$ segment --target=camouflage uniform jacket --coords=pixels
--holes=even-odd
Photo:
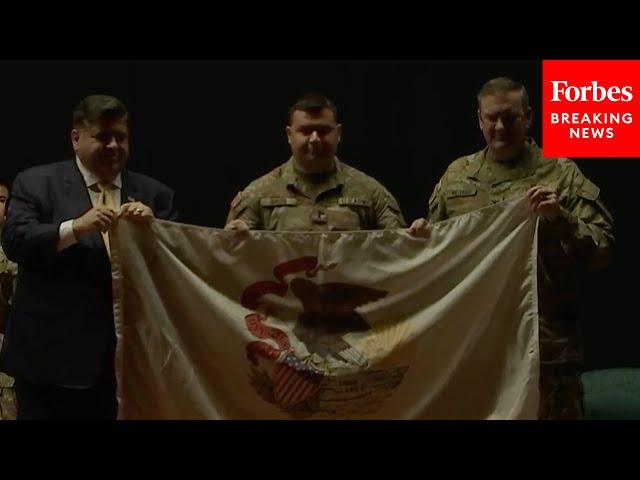
[[[458,159],[450,165],[436,187],[429,201],[429,221],[434,222],[466,213],[522,194],[534,185],[545,185],[556,189],[561,207],[561,218],[552,224],[541,219],[539,230],[538,277],[541,363],[559,365],[581,363],[583,355],[579,340],[576,298],[576,276],[580,265],[597,267],[606,265],[610,261],[613,242],[613,219],[601,201],[598,187],[584,176],[573,161],[563,158],[543,158],[542,151],[532,139],[527,139],[523,155],[517,163],[511,166],[498,164],[486,160],[486,149]]]
[[[9,303],[13,293],[15,280],[17,276],[17,265],[7,259],[1,247],[0,248],[0,322],[7,321]],[[12,389],[14,380],[0,371],[0,420],[12,419],[16,419],[16,413],[15,394]],[[2,333],[0,333],[0,348],[2,344]]]
[[[294,167],[293,158],[289,161],[253,182],[235,197],[232,203],[227,222],[236,219],[244,220],[251,229],[278,231],[319,231],[338,230],[342,231],[401,228],[405,226],[405,222],[396,199],[377,181],[356,169],[336,160],[335,172],[315,182],[310,176],[300,174]]]

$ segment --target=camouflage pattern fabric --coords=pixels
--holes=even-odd
[[[253,182],[235,197],[232,203],[227,222],[237,219],[245,221],[251,229],[278,231],[309,231],[389,229],[405,227],[405,222],[397,201],[379,182],[354,168],[336,160],[336,170],[330,174],[317,176],[301,174],[294,169],[293,158],[289,161]]]
[[[429,200],[428,218],[431,223],[470,212],[524,193],[534,185],[545,185],[556,189],[561,207],[561,218],[552,224],[541,218],[539,230],[538,278],[541,370],[541,418],[574,418],[580,410],[581,394],[579,375],[583,358],[577,314],[577,275],[579,266],[602,267],[610,261],[613,242],[613,218],[600,199],[600,189],[585,177],[573,161],[563,158],[543,158],[542,151],[532,139],[527,139],[522,156],[512,164],[497,164],[486,159],[486,149],[455,160],[448,168],[436,186]]]

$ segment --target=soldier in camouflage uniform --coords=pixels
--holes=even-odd
[[[538,417],[542,419],[577,419],[582,417],[582,393],[580,375],[583,355],[579,338],[576,299],[576,276],[579,265],[597,268],[610,263],[614,239],[612,232],[613,219],[600,199],[599,188],[582,174],[574,162],[565,158],[543,158],[541,149],[525,135],[531,123],[531,111],[526,91],[521,84],[502,77],[487,82],[478,94],[478,119],[488,147],[483,150],[457,159],[449,166],[429,199],[428,222],[434,222],[457,216],[526,193],[531,208],[540,215],[538,254],[539,321],[541,370],[540,375],[540,406]],[[412,224],[409,232],[419,235],[428,235],[427,220],[419,219]]]
[[[1,348],[3,337],[4,327],[8,315],[8,311],[14,288],[14,283],[17,276],[17,265],[7,259],[0,245],[0,346]],[[15,394],[12,388],[15,380],[0,371],[0,420],[16,419],[16,409]],[[9,194],[8,184],[0,178],[0,230],[5,218],[5,207]]]
[[[379,182],[363,173],[339,161],[335,156],[341,133],[341,125],[337,123],[337,110],[333,103],[322,95],[310,94],[303,97],[289,109],[289,124],[286,128],[288,140],[292,150],[292,156],[289,161],[266,175],[256,180],[236,196],[231,205],[226,228],[245,233],[250,229],[285,231],[307,231],[389,229],[403,227],[405,223],[397,201]]]

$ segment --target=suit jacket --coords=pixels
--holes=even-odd
[[[21,173],[15,179],[7,220],[2,232],[2,245],[8,257],[19,264],[18,276],[12,311],[6,327],[5,339],[0,357],[0,368],[13,376],[35,384],[62,386],[91,386],[112,366],[115,341],[113,318],[110,261],[100,233],[95,232],[80,237],[76,244],[58,252],[59,227],[62,222],[79,216],[93,207],[83,178],[75,162],[71,160],[32,168]],[[173,191],[163,184],[147,176],[125,170],[122,174],[121,202],[140,201],[152,208],[157,218],[171,220],[177,219]]]

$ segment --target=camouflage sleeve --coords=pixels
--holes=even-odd
[[[9,304],[9,300],[13,295],[15,279],[17,275],[17,267],[15,263],[9,261],[4,254],[4,253],[0,248],[0,308],[7,307]]]
[[[6,272],[0,272],[0,336],[4,332],[6,321],[8,315],[9,297],[10,299],[9,293],[5,291],[7,280],[8,275],[6,275]]]
[[[15,283],[17,275],[17,267],[15,263],[11,262],[4,256],[4,252],[0,248],[0,334],[4,331],[4,327],[10,303],[15,287]]]
[[[373,199],[374,197],[374,207],[376,218],[376,223],[379,229],[393,229],[406,227],[406,223],[398,203],[394,196],[383,186],[379,184],[379,187],[374,190]]]
[[[14,384],[14,379],[5,374],[0,371],[0,421],[9,420],[16,420],[17,416],[16,399],[15,392],[13,388]],[[2,343],[0,339],[0,347]]]
[[[238,219],[242,220],[248,225],[250,229],[259,229],[263,228],[261,224],[262,223],[258,201],[256,196],[251,194],[251,190],[249,186],[246,189],[238,193],[231,203],[230,210],[227,217],[226,223],[228,224],[230,221]]]
[[[446,204],[442,195],[442,188],[441,186],[444,179],[442,177],[436,185],[429,199],[428,204],[428,209],[427,218],[430,223],[434,223],[443,220],[447,218],[446,211]]]
[[[572,161],[567,161],[564,167],[565,173],[558,185],[558,193],[560,201],[561,221],[553,223],[546,223],[549,228],[562,239],[564,249],[577,260],[588,266],[595,268],[606,266],[611,260],[614,240],[613,231],[613,218],[603,203],[600,197],[600,189],[584,175]]]

